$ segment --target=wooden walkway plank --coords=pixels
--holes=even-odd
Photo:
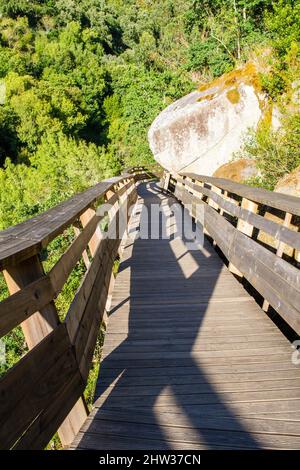
[[[290,343],[273,322],[260,308],[230,272],[212,246],[206,240],[203,249],[193,250],[181,239],[129,239],[125,245],[119,272],[116,279],[103,351],[94,409],[72,445],[73,449],[242,449],[300,449],[300,368],[292,364]],[[129,227],[132,235],[138,231],[143,207],[150,208],[152,204],[163,203],[166,209],[174,203],[174,199],[159,193],[153,182],[138,186],[139,199]]]

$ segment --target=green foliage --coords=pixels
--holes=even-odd
[[[262,174],[259,185],[271,190],[273,190],[276,184],[281,177],[291,172],[300,165],[300,148],[299,144],[300,138],[300,114],[296,113],[284,119],[282,126],[279,130],[275,131],[269,128],[262,127],[255,133],[252,132],[245,144],[244,153],[249,157],[255,159],[258,168]]]
[[[158,113],[170,103],[193,89],[196,82],[219,76],[252,57],[257,46],[271,51],[271,58],[262,76],[263,88],[278,105],[285,117],[282,129],[276,132],[262,127],[250,136],[245,148],[246,153],[256,160],[262,175],[249,183],[272,189],[280,176],[300,165],[299,146],[299,79],[300,1],[289,0],[154,0],[0,0],[0,229],[4,229],[35,215],[105,178],[118,173],[125,166],[147,163],[153,159],[147,141],[147,130]],[[55,302],[62,320],[85,270],[83,263],[78,263]],[[74,238],[72,231],[68,230],[50,244],[43,258],[45,270],[49,270]],[[4,369],[13,365],[27,350],[19,327],[5,337],[8,362]],[[98,369],[101,341],[100,337],[86,395],[91,403]],[[8,295],[2,276],[0,282],[0,298]]]
[[[108,137],[111,143],[110,148],[125,165],[146,163],[152,160],[152,158],[146,137],[146,131],[157,114],[168,104],[190,90],[191,86],[189,81],[184,74],[179,76],[171,72],[160,73],[158,76],[154,71],[148,71],[144,68],[133,65],[127,66],[121,65],[116,67],[112,72],[112,83],[114,95],[106,99],[104,105],[109,122],[108,133]],[[139,92],[137,95],[137,88]]]
[[[105,149],[94,144],[68,137],[61,133],[55,134],[50,133],[44,135],[35,153],[30,159],[30,165],[22,164],[15,165],[7,159],[5,168],[0,170],[0,227],[3,229],[49,208],[68,198],[75,193],[83,190],[102,179],[119,172],[120,168],[118,161],[106,154]]]
[[[264,37],[264,24],[262,21],[264,11],[271,8],[271,0],[254,0],[250,1],[238,0],[195,0],[185,14],[185,29],[191,41],[189,49],[187,66],[188,70],[197,71],[201,71],[205,70],[214,77],[218,76],[233,68],[237,60],[247,57],[251,45],[262,42]]]
[[[189,51],[189,60],[187,64],[187,69],[194,71],[201,71],[205,69],[210,71],[213,77],[219,76],[231,70],[234,64],[232,57],[219,45],[218,46],[213,39],[209,38],[204,41],[197,40],[191,44]]]
[[[4,106],[0,106],[0,133],[1,137],[0,148],[0,166],[4,165],[5,156],[10,154],[13,159],[17,159],[19,144],[16,130],[17,124],[17,117],[13,111],[8,107]]]
[[[26,17],[32,26],[36,25],[38,21],[42,18],[42,16],[53,12],[53,7],[56,0],[0,0],[0,13],[5,16],[15,19],[19,17]]]
[[[274,12],[267,14],[267,26],[272,36],[276,50],[280,56],[284,56],[290,49],[293,42],[299,42],[300,38],[300,2],[297,0],[280,0],[273,3]]]

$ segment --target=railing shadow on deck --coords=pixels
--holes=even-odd
[[[99,379],[101,393],[109,390],[109,383],[101,387],[101,369],[109,369],[113,372],[109,378],[110,384],[117,382],[96,414],[95,419],[100,418],[103,410],[121,409],[132,410],[132,418],[142,412],[146,412],[151,415],[151,428],[155,441],[165,449],[170,449],[170,436],[166,436],[159,421],[156,406],[157,401],[165,390],[171,395],[174,412],[184,414],[189,425],[199,437],[199,441],[208,448],[216,448],[216,433],[220,448],[231,446],[226,443],[226,437],[220,439],[220,430],[216,427],[207,426],[205,417],[209,416],[220,422],[225,419],[230,419],[236,432],[243,432],[242,442],[236,446],[259,449],[260,445],[252,435],[245,428],[239,419],[225,402],[207,376],[204,369],[192,358],[192,350],[197,337],[201,331],[207,308],[213,294],[223,264],[220,259],[208,270],[210,263],[207,252],[213,253],[213,248],[205,240],[205,249],[201,251],[185,251],[197,266],[189,276],[184,273],[172,249],[170,240],[151,240],[147,241],[138,239],[133,246],[131,259],[120,264],[120,271],[124,270],[130,266],[131,270],[128,330],[128,337],[102,361]],[[155,277],[162,263],[166,266],[173,266],[172,278],[176,278],[177,286],[181,281],[185,286],[184,295],[193,295],[194,301],[190,308],[199,313],[194,321],[185,345],[186,359],[176,359],[176,347],[174,346],[173,359],[163,358],[169,352],[167,336],[161,345],[151,342],[151,336],[155,337],[158,327],[152,332],[151,321],[163,320],[168,314],[172,305],[172,297],[169,303],[159,302],[159,293],[163,294],[161,287],[161,277]],[[132,359],[128,368],[121,366],[132,343],[140,333],[138,320],[146,317],[142,312],[143,307],[139,300],[142,291],[149,315],[148,357],[154,352],[156,357],[161,356],[159,371],[151,367],[151,359],[147,363],[148,378],[159,372],[161,384],[156,380],[152,395],[139,395],[138,388],[133,394],[127,393],[120,397],[120,388],[128,385],[135,375],[144,374],[139,366],[143,367],[143,350],[145,342],[140,344],[140,357],[136,348],[136,359]],[[179,385],[185,372],[196,378],[190,386],[190,394],[196,396],[205,390],[205,395],[209,398],[201,413],[198,406],[196,411],[192,400],[186,401],[186,395],[178,393],[174,377],[179,377]],[[151,287],[147,286],[146,280],[141,292],[140,286],[135,283],[141,264],[152,266]],[[138,191],[141,198],[148,195],[145,204],[161,203],[156,185],[150,183],[151,199],[145,185],[141,185]],[[186,304],[182,303],[182,312],[170,327],[169,339],[173,326],[177,328],[173,340],[180,334],[180,328],[189,314]],[[129,448],[138,448],[139,430],[133,435],[128,437],[132,439]],[[115,315],[126,299],[111,310],[111,316]],[[156,251],[163,256],[153,263]],[[82,435],[80,446],[85,447],[85,435]],[[204,266],[205,283],[200,272]],[[214,418],[214,408],[219,410]],[[174,199],[170,197],[168,203],[173,203]],[[106,433],[104,425],[103,435],[109,437]],[[159,358],[152,361],[157,365]],[[170,295],[174,294],[174,289],[171,288]],[[100,389],[95,398],[99,397]],[[159,311],[159,318],[155,311]],[[181,432],[184,436],[184,427]],[[231,435],[230,442],[234,440]]]

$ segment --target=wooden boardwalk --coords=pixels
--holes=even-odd
[[[252,449],[269,448],[273,449],[300,448],[300,369],[291,363],[291,344],[230,272],[209,242],[199,251],[190,250],[181,238],[171,240],[127,239],[114,289],[96,394],[95,406],[71,447],[77,449]],[[174,200],[159,193],[155,185],[142,183],[139,188],[139,196],[137,210],[130,223],[130,231],[138,230],[141,206],[161,202],[167,206]]]

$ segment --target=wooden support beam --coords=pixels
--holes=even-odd
[[[219,208],[218,204],[215,202],[210,198],[208,198],[208,205],[209,205],[215,209],[216,210],[220,209]],[[212,191],[217,194],[221,194],[221,189],[220,189],[217,187],[213,185],[211,185],[211,191]]]
[[[166,191],[168,191],[169,185],[171,174],[169,172],[165,172],[164,178],[164,182],[163,189]]]
[[[22,328],[28,349],[33,349],[40,341],[57,327],[59,323],[59,320],[54,302],[52,301],[44,308],[34,314],[27,320],[21,323]],[[44,271],[38,255],[34,255],[33,257],[28,259],[13,267],[8,268],[3,272],[10,294],[13,294],[19,291],[27,285],[39,279],[44,275]]]
[[[251,238],[253,234],[254,228],[255,227],[246,221],[238,218],[237,229],[238,230]],[[241,207],[244,209],[248,210],[250,212],[256,213],[258,209],[258,204],[245,198],[243,198],[241,203]],[[243,274],[230,262],[228,267],[231,272],[236,275],[242,278]]]
[[[89,257],[87,251],[88,250],[84,250],[82,254],[82,258],[87,269],[90,267],[90,262]],[[79,227],[79,224],[73,224],[74,232],[77,238],[80,235],[81,231]]]
[[[101,231],[99,227],[99,225],[96,229],[95,233],[90,240],[88,245],[92,256],[96,253],[97,249],[102,237],[101,236]],[[94,216],[96,212],[94,208],[89,208],[80,216],[80,220],[81,222],[83,227],[85,227],[88,223]]]
[[[282,258],[286,244],[284,242],[280,242],[280,240],[277,244],[277,248],[276,255],[281,258]],[[291,214],[287,212],[285,215],[285,217],[282,225],[287,228],[290,226],[292,218],[292,214]],[[267,312],[269,308],[269,302],[266,300],[264,300],[262,309]]]
[[[60,324],[57,311],[54,303],[52,300],[48,305],[28,318],[27,320],[23,321],[21,325],[28,348],[32,349]],[[42,264],[38,256],[34,256],[22,262],[16,266],[8,268],[4,271],[4,275],[10,294],[14,294],[33,281],[37,280],[45,275]],[[82,396],[78,401],[58,430],[58,433],[63,446],[67,446],[71,443],[86,419],[87,417],[87,407]]]

